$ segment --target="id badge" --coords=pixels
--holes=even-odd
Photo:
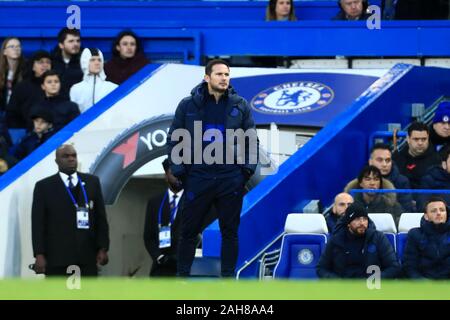
[[[87,209],[85,208],[78,208],[77,211],[77,228],[80,229],[89,229],[89,213]]]
[[[171,231],[169,226],[164,226],[160,228],[159,235],[159,248],[167,248],[171,246]]]

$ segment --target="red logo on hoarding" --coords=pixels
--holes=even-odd
[[[113,150],[113,153],[119,154],[124,156],[123,164],[122,168],[124,169],[135,161],[137,153],[137,144],[139,136],[139,132],[136,132],[134,135],[122,144],[117,147]]]

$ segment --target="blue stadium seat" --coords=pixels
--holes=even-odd
[[[14,128],[12,129],[8,129],[12,142],[13,145],[15,145],[20,142],[22,138],[26,135],[26,130],[24,129],[18,128]]]
[[[396,240],[397,230],[392,214],[388,213],[371,213],[370,212],[369,217],[374,223],[377,230],[383,232],[391,244],[395,252],[397,252],[397,244]]]
[[[320,257],[326,246],[328,230],[323,214],[288,214],[285,225],[285,234],[283,238],[281,247],[280,258],[274,270],[274,278],[307,279],[313,279],[317,278],[315,269]]]
[[[403,213],[400,218],[399,223],[399,232],[397,236],[397,256],[400,262],[402,261],[402,258],[409,230],[413,228],[420,227],[420,221],[424,213]]]

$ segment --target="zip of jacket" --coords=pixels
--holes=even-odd
[[[96,104],[95,103],[95,94],[96,80],[96,76],[94,73],[94,83],[93,90],[92,101],[92,105]]]

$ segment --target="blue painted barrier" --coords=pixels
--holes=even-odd
[[[266,9],[268,2],[264,1],[93,1],[83,2],[61,1],[43,1],[5,2],[1,1],[0,6],[0,24],[11,21],[14,25],[31,17],[33,21],[39,22],[46,26],[58,26],[63,25],[69,15],[65,9],[71,5],[76,5],[80,7],[82,15],[82,23],[87,26],[98,21],[99,17],[111,21],[121,21],[125,19],[132,20],[136,23],[159,20],[166,21],[264,21]],[[299,20],[329,20],[336,15],[339,9],[336,1],[294,1],[296,15]],[[30,15],[31,10],[34,14]]]
[[[131,27],[142,38],[146,54],[171,53],[187,52],[188,57],[193,57],[182,62],[189,63],[198,63],[200,56],[240,55],[263,56],[297,56],[312,57],[341,55],[346,56],[363,56],[367,57],[380,56],[388,57],[393,56],[413,57],[434,56],[450,56],[450,42],[441,40],[450,38],[450,21],[384,21],[380,30],[369,30],[364,22],[318,21],[276,22],[181,22],[163,23],[159,21],[150,21],[143,24],[138,23],[127,25],[119,21],[106,27],[102,24],[82,29],[82,46],[98,46],[109,58],[111,50],[111,44],[116,35],[126,27]],[[51,27],[10,27],[0,26],[0,39],[13,34],[21,39],[26,55],[40,48],[50,50],[56,45],[56,36],[60,28]]]

